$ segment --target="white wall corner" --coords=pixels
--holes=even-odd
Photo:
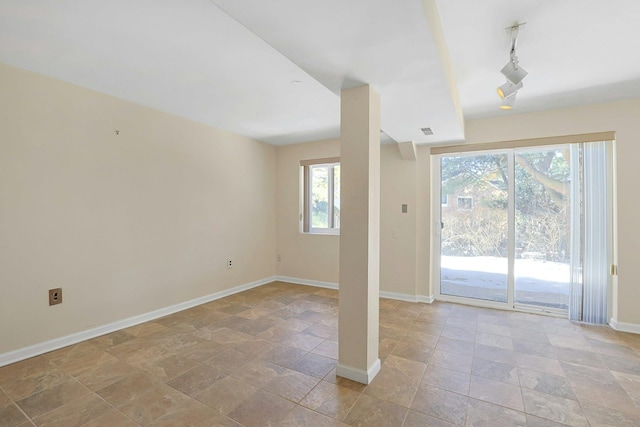
[[[336,370],[336,375],[345,378],[364,384],[370,384],[375,377],[381,369],[381,364],[380,359],[377,359],[367,371],[340,364],[337,365]]]
[[[616,331],[629,333],[640,334],[640,324],[628,323],[623,322],[619,322],[614,318],[612,317],[609,322],[609,326]]]
[[[79,332],[8,352],[0,354],[0,367],[36,356],[87,340],[156,319],[203,304],[228,296],[273,282],[277,280],[275,276],[271,276],[257,281],[241,285],[205,296],[121,320]]]
[[[436,300],[435,299],[433,295],[418,295],[417,297],[417,301],[419,302],[431,304],[432,303]]]
[[[405,142],[398,142],[397,145],[399,149],[402,160],[406,160],[415,161],[417,158],[415,143],[412,141],[407,141]]]

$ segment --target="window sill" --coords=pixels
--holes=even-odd
[[[303,234],[310,235],[322,235],[335,236],[339,236],[340,234],[340,230],[338,229],[327,230],[319,229],[321,230],[315,229],[317,230],[306,231],[308,232],[302,232]]]

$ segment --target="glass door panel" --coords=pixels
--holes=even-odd
[[[514,303],[568,310],[570,279],[570,227],[571,221],[570,196],[570,181],[571,175],[569,147],[515,150],[515,250],[514,273]]]
[[[508,302],[508,156],[506,152],[494,154],[451,156],[441,158],[441,220],[442,224],[441,243],[441,278],[440,294],[501,302]]]

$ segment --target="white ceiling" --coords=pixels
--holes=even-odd
[[[279,0],[135,0],[0,0],[0,61],[277,145],[339,136],[340,89],[371,83],[382,95],[382,127],[389,140],[437,143],[463,140],[464,130],[456,109],[458,95],[466,119],[504,114],[494,89],[504,81],[499,71],[508,60],[509,38],[504,28],[518,22],[527,22],[519,37],[518,54],[522,66],[529,72],[514,111],[507,114],[599,102],[640,96],[640,60],[636,59],[640,46],[640,0],[565,0],[561,1],[507,0],[325,0],[321,1]],[[425,14],[436,3],[442,28]],[[449,55],[436,50],[443,35]],[[419,129],[430,126],[436,134],[426,137]],[[457,90],[451,91],[446,82],[455,82]],[[445,74],[451,66],[455,75]]]

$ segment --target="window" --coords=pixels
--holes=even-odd
[[[472,197],[462,196],[458,196],[457,199],[457,204],[459,209],[470,210],[472,209],[473,205],[473,201]]]
[[[340,226],[340,164],[338,158],[301,162],[304,180],[304,191],[303,231],[312,233],[338,234]]]

